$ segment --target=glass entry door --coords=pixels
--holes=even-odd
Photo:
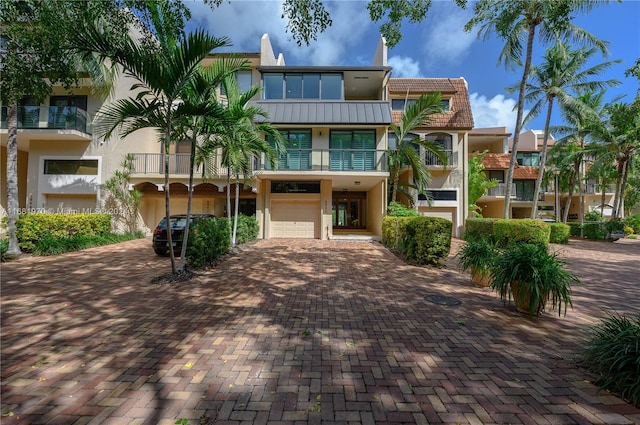
[[[365,219],[366,215],[366,193],[354,192],[339,192],[333,194],[333,208],[332,215],[334,228],[341,228],[362,229],[366,228],[366,223]]]

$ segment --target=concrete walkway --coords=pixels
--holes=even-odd
[[[605,392],[599,392],[576,360],[590,328],[609,311],[638,314],[640,306],[640,243],[632,241],[605,243],[572,241],[568,246],[554,246],[582,278],[585,285],[574,289],[574,307],[564,318],[547,311],[540,319],[529,319],[503,303],[489,289],[473,287],[467,275],[459,275],[450,256],[445,269],[408,267],[378,243],[277,240],[260,241],[191,282],[177,285],[151,285],[150,279],[169,270],[168,259],[154,256],[148,239],[53,257],[25,258],[1,265],[1,402],[2,424],[174,424],[178,418],[188,418],[191,425],[257,423],[282,424],[309,423],[342,424],[356,423],[489,424],[640,424],[640,410]],[[428,300],[447,301],[447,296],[462,302],[458,305],[441,305]]]

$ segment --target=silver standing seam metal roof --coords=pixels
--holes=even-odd
[[[268,119],[260,117],[255,121],[259,122],[269,122],[275,124],[352,124],[387,125],[392,122],[391,110],[389,101],[347,101],[340,100],[336,101],[256,101],[251,103],[267,111]]]

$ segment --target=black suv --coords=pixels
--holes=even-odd
[[[170,224],[172,240],[175,253],[180,253],[186,224],[186,215],[182,214],[183,215],[170,215]],[[152,244],[155,254],[163,256],[167,254],[169,249],[168,245],[166,225],[166,218],[163,218],[158,224],[153,233],[153,240]],[[215,216],[210,214],[191,214],[191,225],[195,219],[215,219]]]

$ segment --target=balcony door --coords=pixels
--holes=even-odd
[[[332,205],[333,205],[332,215],[333,225],[333,229],[366,229],[366,192],[334,192]]]

